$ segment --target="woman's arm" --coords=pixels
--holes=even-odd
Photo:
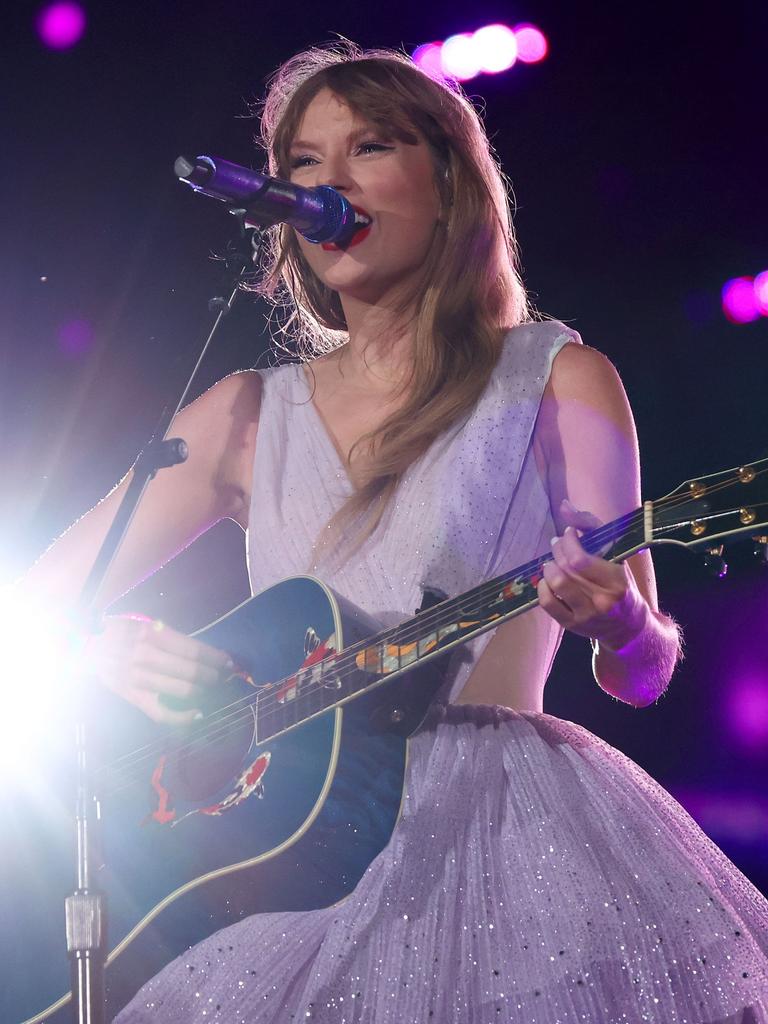
[[[538,591],[541,607],[565,628],[593,640],[595,677],[603,690],[636,707],[650,704],[664,692],[680,655],[679,631],[673,620],[659,611],[653,565],[649,551],[638,552],[619,565],[588,554],[579,542],[578,533],[637,509],[641,503],[638,444],[631,410],[617,372],[608,359],[594,349],[569,343],[557,354],[542,403],[536,434],[537,453],[543,464],[558,537],[553,544],[553,561],[546,566]]]
[[[100,595],[99,612],[156,570],[217,521],[228,516],[246,528],[250,497],[252,468],[261,394],[261,378],[257,373],[245,372],[226,377],[183,411],[173,423],[172,432],[188,441],[189,457],[185,463],[159,473],[148,486],[119,553],[109,571]],[[195,716],[194,706],[187,711],[171,710],[161,699],[169,695],[194,703],[202,687],[214,684],[228,675],[232,667],[226,654],[160,624],[124,616],[107,618],[104,629],[89,639],[86,651],[86,671],[139,707],[159,723],[184,724]],[[56,614],[73,609],[129,480],[130,474],[102,501],[55,542],[14,589],[21,599],[27,594],[37,606],[47,605]]]
[[[185,463],[162,471],[149,483],[123,544],[105,580],[100,603],[103,609],[159,568],[220,519],[229,517],[246,526],[250,484],[251,463],[257,429],[261,380],[257,373],[241,372],[223,379],[181,412],[172,425],[171,433],[186,439],[190,455]],[[74,605],[131,477],[130,471],[120,484],[54,542],[21,581],[21,586],[66,607]]]

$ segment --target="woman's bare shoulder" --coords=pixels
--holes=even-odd
[[[618,371],[609,358],[597,349],[584,344],[565,344],[554,359],[544,398],[545,406],[551,403],[560,406],[577,403],[600,413],[633,434],[632,417],[628,400]]]
[[[221,379],[189,406],[189,411],[194,410],[198,417],[219,417],[224,411],[235,417],[257,420],[260,408],[263,385],[262,375],[256,370],[239,370]]]

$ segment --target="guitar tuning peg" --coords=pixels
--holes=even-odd
[[[758,535],[752,537],[752,553],[755,559],[768,567],[768,535]]]
[[[703,563],[705,568],[708,573],[720,579],[724,578],[727,574],[728,570],[728,566],[723,557],[723,546],[721,545],[716,547],[708,548],[703,557]]]

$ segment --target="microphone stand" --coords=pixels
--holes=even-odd
[[[75,726],[76,758],[75,768],[76,890],[65,899],[66,939],[71,968],[75,1024],[107,1024],[105,982],[107,912],[105,896],[95,884],[95,874],[103,865],[99,851],[98,835],[100,812],[98,797],[93,787],[89,758],[87,702],[84,683],[80,683]],[[245,223],[246,209],[230,209],[238,220],[239,232],[226,257],[228,298],[216,297],[209,300],[209,311],[218,314],[199,354],[195,353],[190,371],[178,402],[164,408],[152,438],[137,459],[131,479],[81,592],[78,603],[78,620],[89,632],[98,631],[101,617],[97,609],[97,602],[107,573],[120,547],[147,486],[159,470],[184,462],[189,454],[184,439],[167,437],[171,424],[184,402],[222,319],[232,308],[261,238],[261,229]]]

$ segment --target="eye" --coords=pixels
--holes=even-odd
[[[389,151],[393,149],[393,146],[384,144],[379,142],[364,142],[358,147],[358,151],[362,153],[371,152]]]
[[[309,166],[313,163],[317,162],[314,157],[307,155],[299,156],[292,159],[290,163],[290,169],[294,169]]]

